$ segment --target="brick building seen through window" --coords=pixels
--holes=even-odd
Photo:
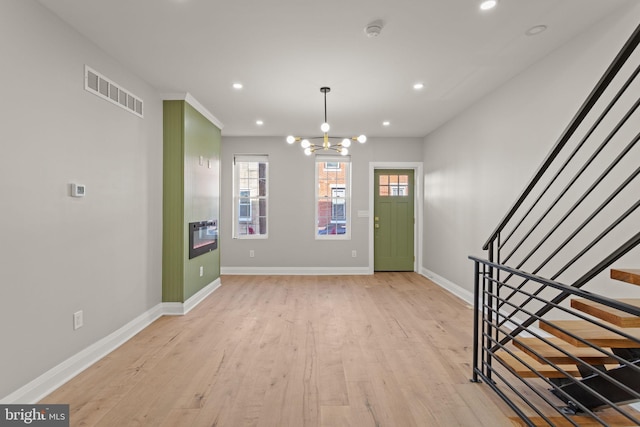
[[[317,236],[328,235],[347,235],[349,223],[349,201],[350,197],[348,183],[349,185],[349,168],[350,162],[346,161],[316,161],[317,191]]]

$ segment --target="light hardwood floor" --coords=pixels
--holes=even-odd
[[[222,276],[222,286],[186,316],[160,318],[132,339],[44,399],[42,403],[70,403],[71,426],[399,426],[511,426],[509,409],[484,385],[471,383],[472,310],[467,305],[416,273],[377,273],[372,276]]]

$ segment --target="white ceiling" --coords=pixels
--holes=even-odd
[[[632,0],[501,0],[496,9],[486,12],[479,11],[479,0],[38,0],[44,5],[162,93],[189,92],[224,124],[223,135],[285,136],[289,134],[316,136],[324,116],[321,86],[332,87],[326,101],[332,136],[343,135],[422,137],[551,51]],[[368,38],[363,31],[366,25],[375,20],[383,20],[384,27],[379,38]],[[548,30],[536,36],[525,36],[527,29],[540,24],[548,25]],[[424,82],[425,88],[418,92],[411,88],[415,82]],[[243,82],[243,90],[232,89],[233,82]],[[382,127],[382,120],[389,120],[392,126]],[[256,119],[264,120],[264,125],[256,126]]]

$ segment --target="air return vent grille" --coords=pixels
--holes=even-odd
[[[85,89],[90,92],[121,107],[138,116],[143,118],[143,101],[139,98],[96,71],[85,65]]]

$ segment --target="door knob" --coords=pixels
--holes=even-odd
[[[380,226],[380,225],[376,223],[374,226],[377,230]]]

